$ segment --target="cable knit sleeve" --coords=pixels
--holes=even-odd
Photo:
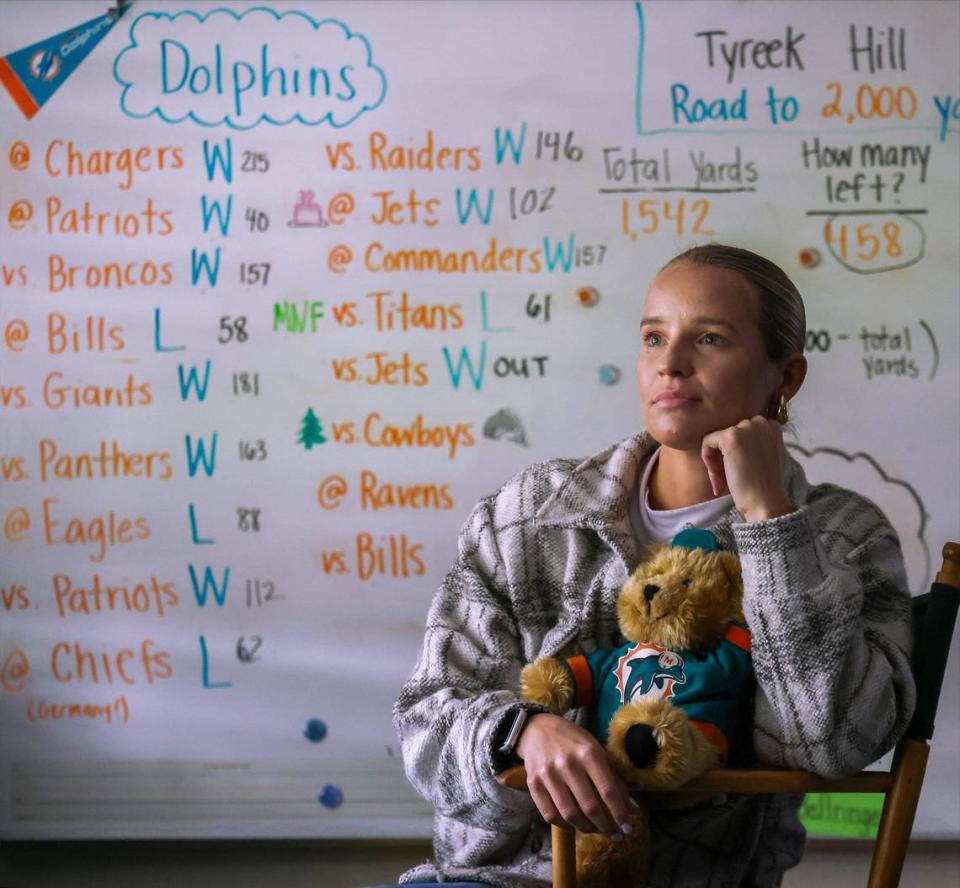
[[[733,526],[744,577],[744,611],[752,633],[753,658],[758,686],[754,734],[757,757],[767,764],[809,770],[830,778],[853,773],[879,758],[895,745],[907,727],[915,704],[915,690],[910,663],[912,640],[911,608],[899,538],[881,511],[869,500],[834,485],[817,485],[802,508],[781,518]]]
[[[476,827],[497,831],[516,829],[528,822],[533,804],[528,794],[503,787],[494,780],[499,763],[495,750],[498,733],[519,707],[541,711],[540,707],[520,702],[516,692],[521,664],[521,644],[505,591],[505,570],[496,539],[490,502],[481,500],[460,532],[457,561],[445,578],[430,608],[423,645],[412,675],[402,687],[394,709],[394,724],[399,734],[407,777],[415,788],[433,805],[436,812]]]

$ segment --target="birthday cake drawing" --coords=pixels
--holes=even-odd
[[[297,202],[293,208],[293,217],[288,223],[288,227],[328,227],[329,223],[324,216],[322,207],[314,201],[315,193],[309,190],[300,190]]]

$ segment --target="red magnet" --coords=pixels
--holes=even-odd
[[[577,291],[577,298],[580,305],[584,307],[593,307],[598,304],[600,295],[596,288],[589,286],[582,286]]]
[[[798,257],[800,264],[805,268],[813,268],[819,266],[821,259],[820,252],[814,248],[805,248],[799,251]]]

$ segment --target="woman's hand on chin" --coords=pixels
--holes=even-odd
[[[793,511],[793,507],[787,496],[784,479],[785,451],[781,426],[777,422],[758,415],[741,421],[734,426],[709,433],[702,440],[701,453],[715,496],[730,493],[739,512],[749,523],[775,518]]]

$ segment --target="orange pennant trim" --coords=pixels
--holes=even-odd
[[[16,104],[27,119],[33,118],[39,107],[25,87],[21,82],[5,58],[0,58],[0,81],[7,89]]]

